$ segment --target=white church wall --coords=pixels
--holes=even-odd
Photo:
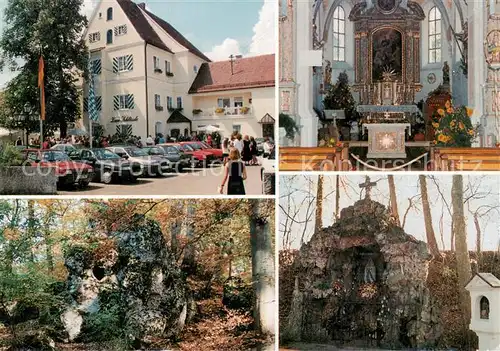
[[[416,94],[416,98],[417,102],[422,99],[426,99],[429,93],[436,89],[443,81],[443,74],[442,70],[445,61],[448,61],[451,71],[452,61],[452,39],[451,34],[447,29],[443,14],[441,14],[441,61],[434,63],[429,63],[429,15],[431,10],[436,6],[434,1],[427,1],[421,5],[426,17],[422,22],[421,35],[421,83],[423,84],[423,88],[421,92]],[[436,77],[433,83],[431,79],[433,75]]]

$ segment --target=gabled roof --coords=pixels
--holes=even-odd
[[[172,26],[167,22],[154,14],[146,10],[144,10],[158,25],[170,35],[173,39],[186,48],[193,54],[197,56],[203,60],[208,62],[212,61],[206,56],[190,42],[180,33]]]
[[[237,59],[233,60],[233,69],[231,69],[231,61],[225,61],[206,63],[202,64],[196,77],[189,91],[190,94],[197,93],[222,91],[238,89],[244,89],[270,87],[275,87],[275,54]]]
[[[191,123],[191,120],[184,116],[178,109],[174,110],[169,118],[168,117],[167,123]]]
[[[165,44],[158,35],[142,12],[140,6],[130,0],[116,0],[138,33],[145,42],[159,48],[167,51],[173,54],[173,51],[165,45]]]
[[[472,277],[466,285],[467,286],[477,277],[479,278],[493,288],[500,288],[500,280],[490,273],[478,273]]]

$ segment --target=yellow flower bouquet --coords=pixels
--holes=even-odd
[[[457,147],[471,147],[473,141],[476,136],[476,131],[472,123],[470,118],[473,114],[473,110],[465,106],[457,108],[453,106],[451,101],[447,101],[443,108],[438,109],[431,122],[432,125],[435,130],[436,146]]]

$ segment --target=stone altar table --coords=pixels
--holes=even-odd
[[[406,158],[405,146],[406,130],[407,128],[411,133],[411,124],[407,123],[378,123],[374,124],[365,124],[364,126],[368,131],[368,151],[367,158]]]

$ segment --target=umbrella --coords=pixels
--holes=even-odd
[[[220,131],[220,128],[217,127],[212,125],[208,125],[210,126],[205,127],[205,131],[211,133]]]

